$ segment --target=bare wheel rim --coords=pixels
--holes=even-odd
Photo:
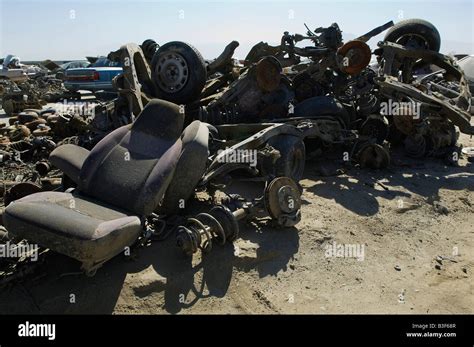
[[[411,34],[402,35],[397,41],[397,43],[399,43],[403,45],[407,45],[416,49],[418,49],[422,48],[427,49],[429,48],[429,44],[427,40],[421,35],[413,33],[409,33]]]
[[[189,77],[189,70],[188,65],[185,59],[181,55],[177,53],[172,52],[170,53],[164,53],[159,59],[155,70],[157,74],[158,79],[157,80],[159,87],[164,91],[170,93],[176,93],[183,89],[187,82]]]

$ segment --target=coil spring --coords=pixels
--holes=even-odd
[[[159,46],[157,42],[151,39],[146,39],[142,44],[142,50],[145,56],[148,60],[151,60],[156,51],[159,49]]]
[[[178,231],[179,235],[178,244],[186,253],[191,254],[195,253],[199,249],[207,254],[212,248],[212,243],[214,239],[219,240],[219,243],[223,245],[226,241],[226,234],[223,227],[216,218],[207,213],[200,213],[196,217],[187,219],[185,226],[179,227]]]

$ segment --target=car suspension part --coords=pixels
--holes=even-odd
[[[238,221],[251,217],[256,217],[259,211],[265,211],[279,226],[286,227],[290,227],[295,225],[300,221],[301,217],[300,209],[301,205],[301,193],[297,184],[289,178],[285,177],[280,177],[271,181],[265,188],[264,196],[251,202],[240,199],[232,199],[233,210],[225,205],[218,205],[211,209],[209,213],[201,213],[194,217],[188,218],[184,225],[178,226],[177,244],[186,255],[192,255],[199,249],[206,253],[212,249],[212,244],[215,239],[218,243],[223,245],[227,241],[233,241],[239,236],[239,230]]]

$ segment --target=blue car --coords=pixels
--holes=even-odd
[[[96,91],[102,90],[107,91],[113,91],[112,80],[114,77],[122,73],[122,68],[119,63],[111,61],[104,57],[100,57],[99,59],[85,68],[77,68],[67,69],[65,72],[65,78],[64,85],[68,90],[73,91],[83,90]]]

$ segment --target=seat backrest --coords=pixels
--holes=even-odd
[[[160,214],[173,214],[177,212],[181,206],[183,208],[183,202],[189,199],[206,170],[209,153],[209,129],[206,124],[196,120],[186,127],[181,136],[182,146],[182,150],[172,179],[169,185],[162,201],[159,207]]]
[[[118,128],[103,139],[93,148],[83,165],[80,174],[79,190],[87,195],[117,207],[143,216],[153,212],[161,200],[171,179],[182,148],[182,143],[180,137],[183,127],[184,115],[180,113],[178,105],[162,100],[152,100],[146,106],[133,124]]]

